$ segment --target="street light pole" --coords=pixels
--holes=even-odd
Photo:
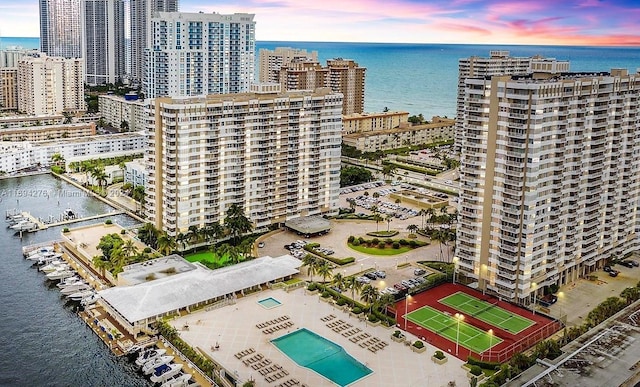
[[[492,342],[493,334],[493,330],[491,329],[489,329],[488,332],[490,339],[489,356],[488,362],[490,362],[492,361],[491,356]]]
[[[531,286],[532,286],[534,293],[534,299],[532,309],[533,315],[535,315],[535,311],[537,299],[537,294],[536,289],[537,285],[534,281]]]
[[[454,257],[453,260],[454,265],[453,278],[453,284],[457,283],[456,282],[456,277],[458,261],[458,257]]]
[[[457,325],[456,344],[456,356],[458,356],[459,352],[459,333],[460,321],[464,319],[464,315],[461,314],[456,312],[455,317],[457,321]]]
[[[408,303],[410,297],[411,297],[408,293],[405,298],[405,315],[404,320],[405,318],[405,325],[404,329],[406,333],[407,330],[408,312]]]

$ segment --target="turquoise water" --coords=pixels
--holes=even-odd
[[[303,328],[279,338],[272,340],[273,344],[298,364],[303,367],[311,369],[340,386],[346,386],[372,373],[373,371],[348,354],[342,347],[309,330]]]
[[[634,73],[640,66],[640,47],[541,46],[523,45],[419,44],[309,42],[291,42],[257,41],[256,46],[256,60],[258,60],[258,50],[262,48],[272,49],[284,46],[318,51],[319,59],[323,64],[328,59],[339,57],[353,59],[366,69],[365,112],[381,112],[386,106],[391,110],[403,110],[415,114],[422,114],[428,119],[435,115],[455,117],[458,68],[458,59],[473,56],[488,56],[491,49],[509,50],[512,56],[525,57],[535,55],[540,55],[571,61],[571,71],[608,71],[614,68],[624,68]],[[11,46],[22,46],[26,48],[39,48],[39,38],[1,37],[0,48]]]
[[[272,297],[270,297],[258,301],[258,303],[262,306],[267,309],[270,309],[278,306],[282,303]]]

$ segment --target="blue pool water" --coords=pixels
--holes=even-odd
[[[304,328],[273,340],[272,343],[279,349],[301,366],[311,369],[340,386],[346,386],[372,373],[373,371],[348,354],[342,347]]]
[[[278,306],[282,303],[272,297],[270,297],[258,301],[258,303],[262,306],[267,309],[270,309]]]

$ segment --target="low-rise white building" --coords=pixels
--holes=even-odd
[[[100,95],[98,99],[100,115],[107,124],[114,127],[122,127],[123,122],[127,123],[129,131],[139,131],[144,129],[144,101],[137,99],[128,99],[124,97],[113,95]]]
[[[144,164],[144,159],[137,159],[132,161],[125,163],[124,179],[124,183],[130,183],[134,187],[138,186],[142,186],[146,187],[148,177],[148,173]]]
[[[143,153],[146,146],[146,137],[138,133],[118,134],[43,141],[0,142],[0,171],[7,173],[18,172],[25,169],[51,165],[51,157],[58,152],[68,163],[84,159],[103,158],[139,154]]]

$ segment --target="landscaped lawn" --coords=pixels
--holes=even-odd
[[[209,251],[203,251],[194,253],[185,256],[185,259],[190,262],[200,262],[205,263],[203,262],[214,263],[225,264],[229,260],[229,256],[230,255],[226,254],[221,257],[219,257],[213,253]]]
[[[375,255],[380,255],[387,256],[401,254],[413,249],[409,246],[401,246],[397,249],[392,248],[394,247],[389,246],[383,249],[375,247],[368,247],[360,245],[355,247],[353,244],[348,244],[349,247],[355,250],[366,254]]]

